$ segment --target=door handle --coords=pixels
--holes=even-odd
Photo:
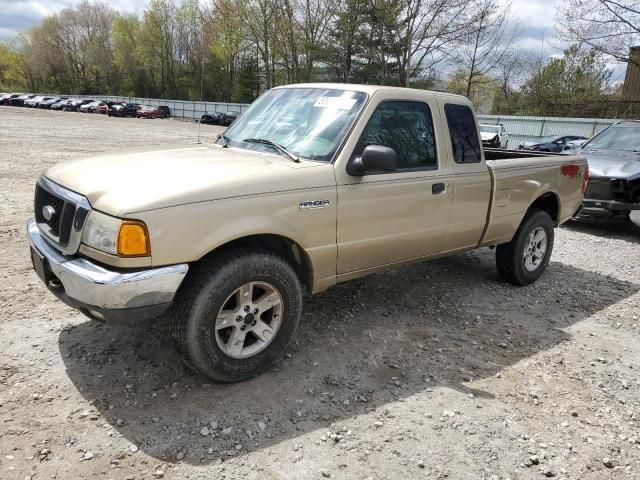
[[[445,184],[443,183],[436,183],[432,184],[432,194],[437,194],[441,193],[445,191]]]

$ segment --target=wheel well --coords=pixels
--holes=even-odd
[[[237,248],[246,248],[263,249],[268,250],[286,260],[294,269],[301,283],[311,292],[313,284],[313,270],[311,261],[308,255],[302,247],[294,241],[286,237],[273,234],[258,234],[239,238],[231,241],[218,247],[203,257],[204,258],[219,254],[227,250]]]
[[[542,195],[535,200],[528,209],[537,209],[545,211],[549,214],[554,222],[554,225],[558,226],[559,204],[558,199],[554,193],[549,192]]]

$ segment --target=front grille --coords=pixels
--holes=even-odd
[[[75,254],[80,244],[82,231],[90,206],[86,198],[56,184],[42,176],[36,186],[34,201],[35,219],[41,231],[66,254]]]
[[[611,200],[614,198],[613,189],[613,182],[609,179],[604,179],[590,178],[587,184],[587,190],[584,198],[590,199],[607,200]]]
[[[60,237],[60,226],[66,204],[64,200],[49,192],[37,184],[35,198],[35,212],[36,222],[48,225],[52,232],[56,237]],[[56,213],[48,220],[44,217],[43,208],[50,205]]]

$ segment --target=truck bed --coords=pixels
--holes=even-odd
[[[492,185],[492,196],[486,231],[482,244],[502,243],[511,239],[515,230],[514,226],[519,225],[532,200],[547,192],[546,201],[557,204],[557,214],[554,220],[557,226],[572,217],[578,209],[582,201],[581,185],[583,180],[581,174],[586,166],[586,159],[580,156],[556,154],[545,152],[531,152],[491,149],[485,150],[486,164],[489,171]],[[566,169],[567,166],[577,167],[577,169]]]

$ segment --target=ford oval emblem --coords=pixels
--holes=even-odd
[[[50,205],[47,205],[42,208],[42,214],[45,220],[48,221],[52,220],[56,214],[56,210]]]

